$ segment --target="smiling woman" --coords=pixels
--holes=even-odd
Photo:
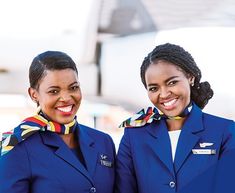
[[[48,192],[52,193],[65,192],[94,192],[113,193],[114,177],[114,166],[115,149],[113,141],[110,136],[94,129],[78,123],[76,115],[81,103],[82,95],[78,78],[78,73],[76,65],[70,56],[62,52],[56,51],[47,51],[36,56],[32,62],[29,71],[30,86],[28,92],[32,100],[35,102],[39,109],[38,113],[31,117],[25,119],[12,131],[3,133],[0,145],[0,192],[17,193],[24,193]]]
[[[144,58],[140,70],[141,79],[143,84],[147,91],[149,99],[154,107],[150,107],[146,110],[142,110],[132,117],[123,122],[122,126],[126,128],[120,144],[117,156],[116,173],[116,193],[149,193],[192,192],[190,193],[204,192],[211,193],[215,184],[214,177],[217,172],[216,165],[230,154],[234,155],[235,145],[235,126],[234,121],[205,113],[202,110],[213,96],[213,91],[209,83],[205,81],[201,81],[202,73],[190,53],[185,50],[181,46],[169,43],[165,43],[157,46]],[[229,179],[228,175],[224,175],[222,180]],[[234,168],[234,164],[232,164],[226,167]],[[227,158],[232,162],[233,156]],[[186,186],[190,191],[185,191]],[[197,189],[193,188],[197,185]]]
[[[190,85],[194,84],[195,77],[188,75],[178,68],[173,64],[169,62],[159,60],[156,65],[150,65],[147,69],[145,73],[145,77],[147,90],[150,101],[156,106],[157,106],[159,110],[168,116],[173,117],[179,115],[190,102]],[[170,97],[169,93],[173,93]]]
[[[70,67],[66,62],[62,60],[61,63],[56,63],[56,61],[50,61],[51,63],[53,62],[54,66],[41,66],[41,72],[39,71],[40,69],[39,65],[42,61],[38,58],[34,60],[35,64],[31,65],[30,72],[30,83],[29,94],[33,101],[35,101],[40,107],[42,111],[46,114],[48,118],[54,121],[59,123],[66,124],[72,121],[80,105],[82,97],[79,83],[77,75],[77,70],[74,64],[74,68]],[[46,55],[50,54],[47,51],[45,54]],[[57,68],[60,67],[61,69]]]

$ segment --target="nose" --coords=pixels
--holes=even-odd
[[[168,88],[164,87],[163,86],[160,90],[160,97],[163,98],[167,98],[170,94],[170,92]]]
[[[59,101],[66,102],[70,100],[71,99],[71,95],[69,93],[65,92],[61,93],[59,97]]]

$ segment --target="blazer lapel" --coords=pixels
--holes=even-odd
[[[42,135],[42,138],[45,145],[53,147],[56,149],[54,153],[55,153],[55,155],[62,159],[73,167],[85,176],[92,182],[92,180],[88,172],[80,162],[78,159],[67,146],[60,137],[56,133],[48,132],[47,131],[47,135]]]
[[[157,121],[150,124],[148,125],[146,129],[150,134],[152,138],[153,139],[146,142],[149,144],[149,145],[153,150],[161,161],[172,174],[174,175],[174,172],[172,159],[171,146],[167,128],[165,121]]]
[[[177,173],[180,169],[185,161],[186,161],[188,157],[191,153],[194,146],[196,145],[200,138],[197,134],[199,132],[203,130],[204,130],[202,122],[202,113],[200,109],[195,105],[194,105],[192,110],[188,118],[185,122],[182,129],[178,142],[177,146],[176,153],[174,161],[175,172]]]
[[[95,148],[95,142],[86,132],[86,127],[82,125],[79,125],[79,141],[82,153],[84,157],[88,172],[89,172],[91,176],[93,176],[97,162],[98,157],[98,153]]]

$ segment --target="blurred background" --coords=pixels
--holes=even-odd
[[[78,114],[79,122],[108,133],[113,137],[117,146],[124,129],[117,127],[122,121],[141,109],[151,105],[140,79],[139,69],[143,59],[156,45],[168,42],[179,44],[191,53],[202,71],[203,79],[209,81],[215,93],[214,96],[204,110],[206,112],[231,119],[235,119],[235,80],[234,76],[235,54],[235,1],[231,0],[111,0],[89,0],[83,1],[71,0],[0,0],[0,123],[0,131],[6,131],[17,125],[22,119],[35,113],[37,108],[30,100],[27,94],[28,82],[28,68],[33,58],[38,54],[47,50],[57,50],[65,52],[72,57],[77,64],[84,99]]]

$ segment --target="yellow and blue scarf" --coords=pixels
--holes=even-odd
[[[124,127],[140,127],[145,125],[154,121],[154,120],[157,121],[164,119],[172,119],[177,120],[181,119],[189,114],[192,108],[192,103],[190,103],[184,110],[180,115],[171,117],[167,116],[154,107],[148,107],[147,110],[143,109],[135,114],[131,117],[127,119],[120,124],[119,128]]]
[[[35,133],[39,131],[49,131],[54,132],[60,134],[67,134],[72,133],[75,131],[77,123],[76,118],[71,122],[67,124],[61,124],[48,120],[44,114],[40,111],[37,115],[30,117],[29,117],[24,120],[15,128],[11,131],[2,133],[2,139],[0,139],[0,155],[4,155],[5,154],[11,150],[19,143],[23,141]]]

